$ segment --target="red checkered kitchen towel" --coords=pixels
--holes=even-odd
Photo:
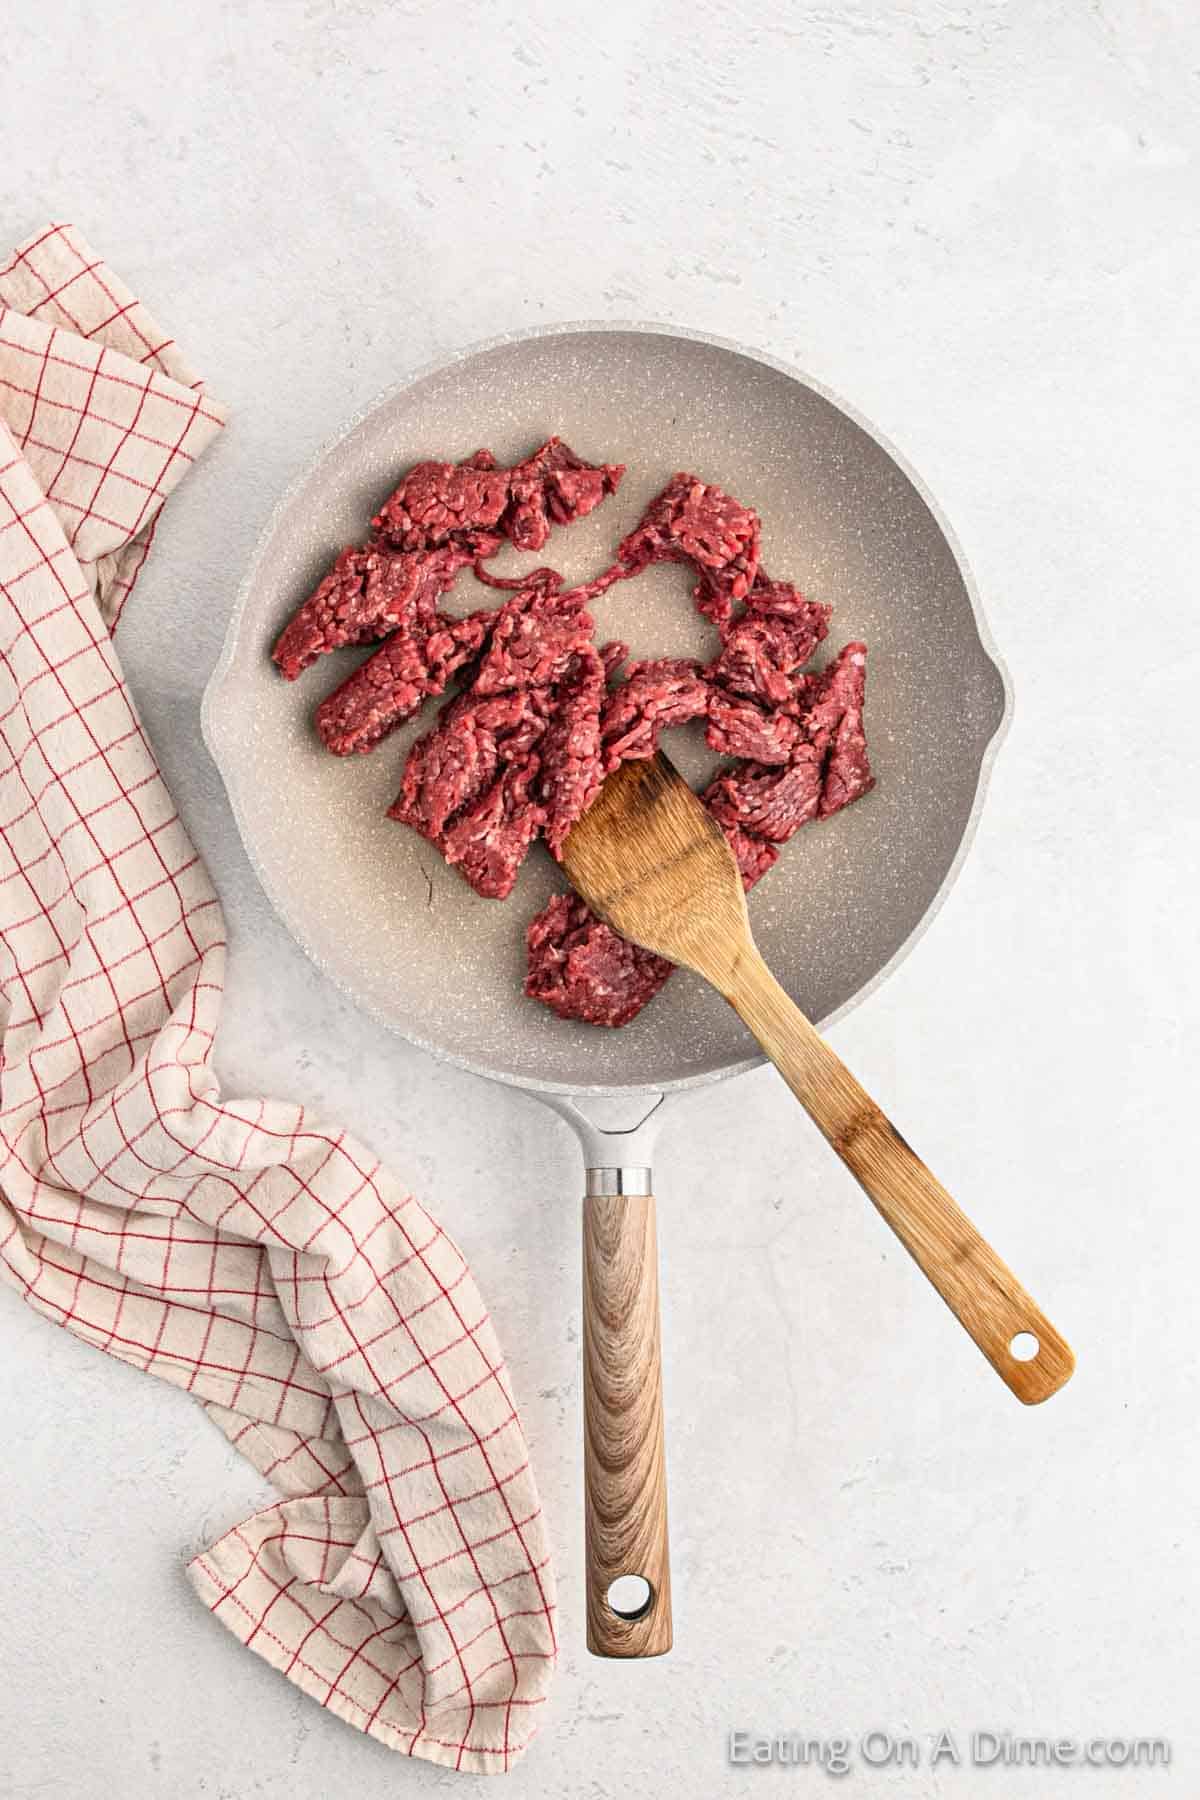
[[[191,1562],[194,1589],[235,1635],[333,1712],[400,1751],[478,1774],[506,1771],[534,1734],[555,1658],[553,1577],[528,1453],[493,1327],[463,1256],[416,1200],[353,1138],[278,1100],[222,1098],[209,1065],[222,994],[224,926],[218,901],[163,783],[114,653],[110,630],[144,560],[158,507],[221,427],[224,415],[150,316],[70,227],[37,233],[0,268],[0,1272],[38,1312],[90,1343],[184,1388],[282,1495]]]

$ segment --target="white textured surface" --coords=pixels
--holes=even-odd
[[[220,885],[235,940],[221,1064],[226,1081],[305,1097],[377,1144],[466,1245],[505,1340],[559,1550],[566,1654],[544,1734],[507,1786],[517,1796],[679,1795],[822,1786],[819,1773],[728,1770],[728,1728],[914,1732],[994,1727],[1059,1735],[1165,1733],[1175,1742],[1172,1772],[856,1771],[854,1789],[907,1796],[1192,1793],[1197,1783],[1195,1256],[1200,1246],[1185,1133],[1195,1102],[1196,670],[1197,174],[1200,24],[1189,4],[815,4],[365,5],[59,6],[18,0],[6,10],[1,223],[8,243],[48,216],[70,216],[181,337],[236,416],[225,441],[174,501],[121,632],[126,662],[176,796]],[[237,577],[278,487],[338,422],[408,365],[512,326],[574,316],[658,316],[762,345],[841,390],[901,445],[938,494],[970,554],[1018,699],[973,856],[940,919],[898,976],[835,1033],[838,1045],[1076,1343],[1081,1368],[1067,1392],[1039,1412],[1017,1407],[909,1266],[769,1072],[681,1100],[660,1149],[677,1650],[658,1664],[604,1665],[581,1650],[575,1144],[537,1103],[436,1066],[358,1018],[310,969],[272,918],[249,872],[199,736],[197,707]],[[15,1796],[317,1800],[452,1787],[454,1776],[396,1759],[324,1715],[200,1614],[180,1575],[181,1557],[257,1501],[257,1482],[183,1398],[53,1332],[1,1294],[5,1461],[0,1787]]]

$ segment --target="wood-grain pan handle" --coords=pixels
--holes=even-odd
[[[626,1658],[656,1657],[672,1648],[672,1627],[662,1395],[655,1202],[649,1193],[590,1194],[583,1203],[583,1257],[585,1484],[588,1649],[599,1656]]]

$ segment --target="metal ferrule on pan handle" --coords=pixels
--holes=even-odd
[[[538,1097],[565,1119],[579,1139],[585,1166],[585,1193],[588,1198],[620,1195],[647,1196],[653,1193],[652,1154],[666,1095],[631,1095],[628,1105],[640,1114],[632,1126],[606,1127],[596,1122],[585,1109],[585,1103],[573,1097],[544,1092]]]

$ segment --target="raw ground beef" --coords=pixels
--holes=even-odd
[[[283,631],[273,650],[274,659],[287,679],[295,679],[324,653],[346,646],[372,642],[400,629],[419,638],[433,623],[437,601],[452,585],[460,570],[475,561],[475,550],[449,545],[413,553],[395,553],[374,542],[362,549],[349,547],[341,552],[331,570]]]
[[[557,860],[570,828],[590,806],[601,786],[601,711],[607,680],[605,656],[588,644],[576,653],[571,674],[561,683],[555,707],[541,744],[540,797],[544,810],[543,829],[547,845]]]
[[[553,524],[567,524],[589,513],[620,484],[623,465],[589,465],[555,436],[515,467],[499,469],[490,451],[480,449],[462,463],[424,462],[412,468],[372,520],[373,533],[366,546],[343,549],[331,570],[285,628],[274,648],[274,659],[287,679],[294,679],[322,655],[340,647],[374,641],[400,629],[422,642],[433,627],[436,603],[462,569],[493,554],[506,540],[522,551],[542,548]]]
[[[700,664],[688,660],[664,658],[630,663],[624,681],[608,694],[601,717],[601,737],[604,774],[610,773],[626,761],[652,757],[656,753],[663,730],[705,715],[708,705],[709,689]]]
[[[554,436],[530,458],[512,470],[509,485],[509,506],[502,523],[505,534],[517,550],[539,551],[549,538],[551,524],[566,525],[591,512],[605,497],[615,491],[624,473],[624,465],[591,465],[576,456],[561,440]]]
[[[316,729],[326,747],[338,755],[370,752],[386,734],[417,712],[425,699],[441,694],[454,674],[479,653],[491,626],[493,614],[485,610],[457,620],[438,615],[427,635],[398,629],[380,648],[318,706],[315,716]]]
[[[848,644],[826,670],[805,675],[803,667],[828,632],[830,609],[807,600],[792,584],[772,580],[760,567],[758,517],[730,497],[686,474],[677,474],[620,547],[619,556],[631,574],[660,559],[690,562],[697,573],[695,604],[718,626],[722,650],[706,668],[672,659],[632,665],[626,683],[612,691],[601,718],[605,774],[627,759],[654,755],[662,728],[687,718],[706,716],[706,742],[738,763],[715,779],[703,797],[727,835],[747,891],[775,864],[782,844],[811,819],[828,817],[872,786],[863,725],[866,649],[861,643]],[[565,1018],[615,1027],[628,1024],[667,981],[672,965],[624,940],[572,894],[554,897],[528,927],[526,993]]]
[[[509,690],[538,690],[558,687],[573,669],[578,652],[591,647],[595,622],[575,592],[541,588],[519,591],[513,599],[498,610],[485,652],[471,683],[473,692],[482,696]]]
[[[662,560],[691,563],[699,578],[694,593],[699,610],[712,619],[724,636],[734,603],[748,595],[759,568],[760,524],[757,514],[718,488],[701,482],[693,474],[678,472],[649,507],[636,528],[619,544],[618,561],[632,574]]]
[[[730,693],[714,685],[709,692],[706,733],[706,742],[719,754],[774,765],[786,765],[802,740],[798,724],[784,712],[771,710],[744,696]]]
[[[434,461],[421,462],[408,472],[371,521],[378,538],[396,551],[424,550],[453,541],[480,555],[488,554],[492,539],[501,539],[500,521],[509,503],[512,470],[498,468],[492,452],[481,449],[459,464]]]
[[[731,693],[748,695],[768,706],[786,706],[792,695],[795,677],[827,635],[831,608],[808,601],[788,584],[765,581],[754,586],[742,615],[725,628],[721,653],[709,669],[710,679]]]
[[[862,723],[865,682],[865,645],[848,644],[828,670],[807,678],[815,687],[810,703],[797,724],[813,735],[804,739],[795,759],[782,768],[748,762],[718,776],[702,796],[726,833],[748,891],[776,863],[779,846],[810,819],[828,817],[872,787]],[[628,1024],[665,983],[674,965],[624,940],[572,894],[555,896],[528,927],[526,994],[543,1002],[563,1018],[616,1027]]]
[[[402,788],[388,815],[425,835],[481,895],[505,898],[536,835],[544,829],[555,850],[598,791],[601,778],[599,722],[606,667],[593,643],[594,621],[582,603],[579,590],[559,591],[545,581],[517,593],[490,617],[491,630],[468,689],[444,708],[437,725],[413,746],[406,764]]]
[[[747,890],[767,872],[794,831],[847,805],[872,786],[863,722],[866,646],[852,642],[822,671],[804,669],[829,630],[830,609],[766,574],[759,561],[760,523],[752,509],[689,473],[676,474],[619,546],[617,560],[593,581],[568,590],[550,567],[510,579],[491,575],[482,564],[505,540],[527,552],[542,549],[553,526],[584,516],[617,487],[624,466],[587,464],[554,437],[523,463],[503,470],[485,450],[458,464],[429,462],[415,466],[375,516],[369,544],[347,549],[283,633],[273,654],[288,678],[331,649],[383,637],[385,643],[316,710],[317,731],[336,755],[368,751],[458,675],[463,686],[409,753],[390,817],[423,834],[485,898],[506,898],[532,843],[542,834],[555,857],[608,774],[627,760],[654,756],[664,729],[703,717],[708,745],[733,760],[702,796],[728,837]],[[529,926],[526,992],[565,1018],[610,1026],[627,1024],[666,982],[673,965],[623,940],[572,894],[557,895]],[[692,566],[696,608],[716,625],[721,647],[711,663],[663,657],[626,664],[626,644],[595,645],[589,602],[615,583],[668,559]],[[482,582],[512,595],[502,605],[457,619],[437,611],[437,601],[468,564]]]
[[[524,992],[530,997],[541,1001],[563,1018],[617,1028],[630,1022],[664,985],[675,965],[627,941],[600,920],[576,894],[556,894],[530,924],[526,933],[528,968]]]

